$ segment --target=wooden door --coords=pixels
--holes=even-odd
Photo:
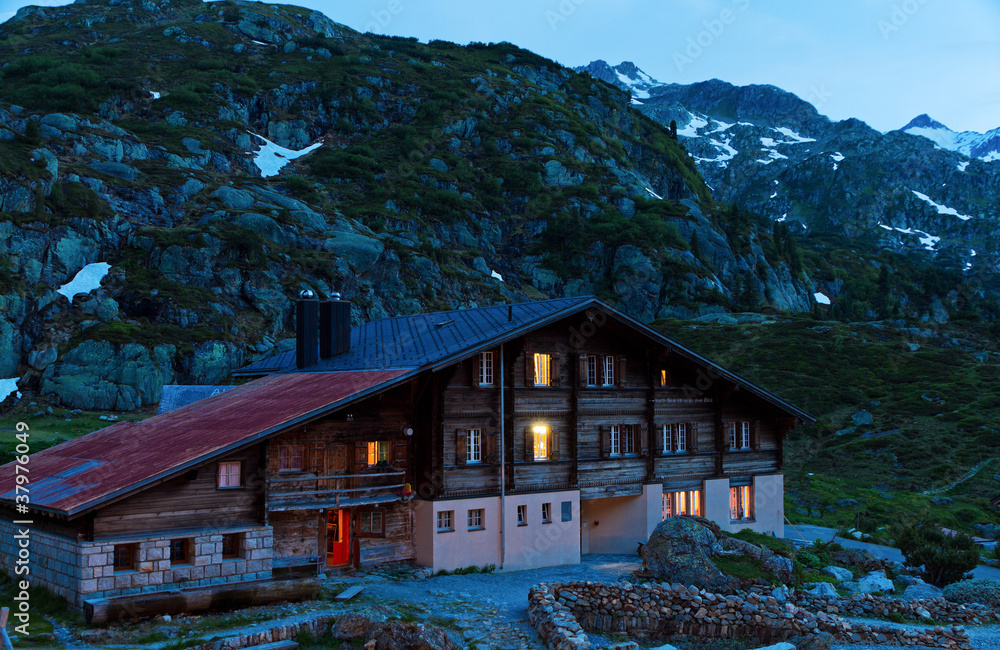
[[[350,514],[348,510],[328,510],[327,521],[327,566],[342,566],[350,563]]]
[[[347,464],[346,445],[342,444],[330,444],[327,449],[327,460],[326,464],[325,475],[345,474],[347,470]],[[321,482],[323,484],[320,489],[341,489],[346,488],[345,481],[341,480],[326,480]]]

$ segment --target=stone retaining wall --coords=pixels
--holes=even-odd
[[[865,594],[857,594],[849,598],[841,598],[814,596],[807,593],[795,593],[794,604],[811,611],[862,617],[887,617],[892,613],[899,614],[905,619],[918,621],[927,618],[940,622],[959,624],[984,624],[1000,620],[1000,616],[988,607],[981,605],[966,605],[949,602],[942,597],[909,601],[898,598]]]
[[[855,644],[921,646],[961,650],[971,650],[970,640],[963,627],[955,626],[913,631],[882,625],[853,624],[825,612],[812,613],[791,603],[780,604],[774,598],[751,594],[745,596],[726,596],[709,593],[680,585],[664,585],[619,583],[574,582],[533,587],[529,593],[529,621],[552,650],[589,649],[593,647],[586,638],[585,629],[607,633],[622,633],[638,637],[756,638],[765,643],[775,643],[796,636],[827,632],[839,641]]]
[[[330,624],[341,615],[320,615],[302,622],[275,627],[264,630],[222,640],[209,642],[193,647],[189,650],[236,650],[280,641],[293,640],[301,631],[308,631],[317,638],[325,634]]]
[[[78,596],[81,575],[80,556],[80,545],[73,539],[37,529],[30,525],[20,526],[13,524],[11,520],[0,518],[0,565],[7,569],[14,580],[26,579],[33,585],[43,585],[53,592],[64,597],[71,603],[75,603]],[[21,529],[28,529],[27,565],[30,574],[16,574],[19,545],[15,536]]]

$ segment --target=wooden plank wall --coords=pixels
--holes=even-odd
[[[263,522],[263,485],[260,471],[261,445],[254,445],[219,460],[242,460],[244,472],[244,487],[237,489],[218,489],[217,484],[217,462],[207,463],[182,476],[156,486],[100,510],[94,518],[93,535],[95,540],[117,537],[139,536],[176,530],[220,530]]]

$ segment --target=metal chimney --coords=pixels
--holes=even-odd
[[[318,360],[317,354],[318,350],[318,336],[319,304],[315,299],[315,294],[310,290],[303,290],[300,294],[300,299],[296,304],[296,365],[300,370],[316,364]]]
[[[333,293],[332,300],[319,303],[319,357],[326,359],[347,352],[350,348],[351,324],[351,302],[342,299],[339,293]]]

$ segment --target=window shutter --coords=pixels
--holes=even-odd
[[[579,355],[578,385],[581,387],[586,387],[588,374],[587,355]]]
[[[356,466],[363,467],[367,466],[367,442],[357,442],[355,445],[355,462]]]
[[[497,433],[484,434],[485,458],[485,462],[489,464],[494,464],[498,462],[497,453]]]
[[[534,361],[532,349],[530,343],[526,343],[525,346],[524,358],[525,370],[525,386],[534,386],[535,377],[534,368]]]
[[[698,453],[698,423],[689,423],[687,427],[688,435],[688,441],[687,450],[691,453]]]
[[[550,385],[555,386],[561,385],[560,384],[561,357],[557,355],[552,355],[550,363]]]
[[[549,458],[552,460],[558,460],[560,457],[560,437],[558,432],[554,429],[550,428],[548,433],[549,441],[548,439],[549,447]]]
[[[758,420],[751,422],[751,447],[755,450],[760,450],[760,421]]]
[[[649,432],[647,423],[641,423],[639,432],[640,438],[638,448],[639,446],[639,452],[641,456],[649,456]]]
[[[323,472],[324,464],[325,449],[323,444],[311,444],[310,448],[308,464],[308,471],[319,474]]]
[[[656,451],[656,455],[660,456],[664,455],[666,451],[664,443],[664,438],[663,431],[664,427],[670,425],[659,425],[655,427],[656,435],[655,447]]]
[[[525,441],[524,458],[526,462],[534,462],[534,437],[532,429],[526,426],[525,430],[524,443]]]
[[[603,458],[609,458],[611,449],[610,435],[610,431],[609,427],[602,425],[600,428],[601,456]]]
[[[619,356],[617,359],[617,383],[616,381],[618,387],[627,387],[626,376],[626,356]]]
[[[481,354],[477,354],[471,359],[469,364],[471,377],[471,387],[480,387],[481,366],[482,360]]]
[[[404,441],[395,441],[393,444],[393,464],[397,466],[406,465],[408,460],[407,447],[407,443]]]
[[[456,429],[456,465],[465,465],[467,460],[467,431],[462,429]]]

